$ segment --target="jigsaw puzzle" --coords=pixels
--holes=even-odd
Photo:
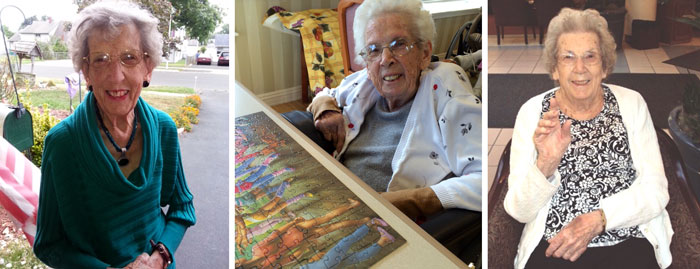
[[[263,113],[258,113],[235,118],[235,268],[367,268],[405,243],[404,239],[308,153]]]

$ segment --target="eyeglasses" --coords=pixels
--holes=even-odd
[[[576,64],[578,58],[581,58],[583,62],[586,66],[598,65],[601,61],[601,55],[596,52],[585,52],[582,56],[578,56],[571,52],[562,54],[557,57],[558,63],[568,66],[572,66]]]
[[[139,50],[123,50],[119,55],[119,61],[123,66],[128,67],[133,67],[137,65],[145,58],[150,57],[147,52],[142,52]],[[95,52],[86,57],[83,57],[83,60],[88,63],[91,67],[98,68],[103,68],[110,65],[112,61],[110,54],[105,52]]]
[[[382,54],[384,48],[389,48],[390,52],[395,56],[398,57],[406,55],[414,46],[417,42],[410,43],[403,39],[397,39],[392,41],[387,45],[381,46],[377,44],[371,44],[362,49],[359,54],[365,61],[369,62],[377,60]]]

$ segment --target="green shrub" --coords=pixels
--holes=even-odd
[[[44,140],[49,130],[59,122],[59,120],[49,114],[48,104],[42,104],[42,111],[40,112],[38,108],[34,107],[29,100],[30,91],[20,94],[20,98],[23,104],[30,112],[32,116],[32,120],[34,145],[30,149],[32,162],[38,167],[41,167],[43,149],[44,145]]]

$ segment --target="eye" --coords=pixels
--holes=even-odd
[[[390,43],[390,46],[392,50],[405,48],[407,45],[407,41],[406,41],[402,39],[398,39],[393,41]]]
[[[124,64],[129,65],[135,65],[139,63],[140,59],[138,55],[132,52],[124,52],[120,57],[121,60]]]
[[[370,44],[372,45],[368,45],[365,50],[366,53],[369,57],[373,57],[379,54],[380,54],[380,48],[379,46],[375,44]]]
[[[105,53],[100,53],[102,54],[96,54],[91,57],[91,60],[92,64],[101,65],[106,64],[110,62],[110,57],[109,55]]]
[[[591,62],[597,60],[598,56],[598,55],[594,53],[588,53],[584,55],[584,61]]]

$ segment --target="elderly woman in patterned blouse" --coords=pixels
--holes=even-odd
[[[427,216],[447,208],[460,208],[481,212],[481,101],[475,97],[463,71],[459,66],[447,63],[431,63],[432,40],[435,36],[435,26],[430,13],[422,8],[421,1],[366,0],[357,9],[353,26],[355,46],[356,60],[367,67],[346,77],[337,88],[325,90],[314,99],[310,107],[319,130],[336,145],[336,157],[354,173],[409,217]]]
[[[669,199],[666,180],[653,124],[643,98],[636,92],[619,86],[601,83],[612,71],[615,61],[615,41],[608,31],[607,22],[597,11],[564,9],[549,24],[545,46],[545,54],[551,76],[560,86],[532,98],[523,105],[518,113],[513,133],[511,163],[512,170],[508,181],[509,189],[504,202],[505,209],[515,219],[526,224],[520,242],[515,262],[515,268],[665,268],[671,264],[670,241],[673,233],[665,207]]]

